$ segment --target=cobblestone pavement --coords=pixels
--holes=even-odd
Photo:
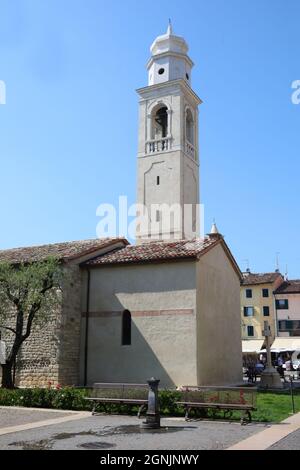
[[[9,434],[0,436],[0,449],[15,449],[19,450],[26,449],[71,449],[78,450],[93,449],[97,450],[102,449],[130,450],[135,449],[147,450],[152,449],[183,450],[224,449],[256,433],[266,429],[267,425],[254,423],[242,426],[238,423],[215,421],[192,421],[186,422],[182,419],[161,419],[162,429],[155,431],[141,431],[139,426],[142,421],[135,417],[123,416],[105,416],[92,416],[72,421]],[[38,411],[38,421],[41,417]]]
[[[52,411],[44,410],[37,410],[17,408],[0,408],[0,429],[7,427],[15,426],[25,424],[32,423],[49,419],[60,418],[68,416],[72,413],[68,412]]]
[[[300,450],[300,429],[292,433],[269,448],[268,450]]]

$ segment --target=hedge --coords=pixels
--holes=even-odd
[[[65,387],[60,389],[44,388],[20,389],[9,390],[0,388],[0,406],[19,406],[37,408],[60,409],[81,411],[79,410],[91,411],[92,407],[92,402],[83,399],[91,394],[91,390],[87,389],[72,387]],[[280,393],[258,392],[257,411],[253,413],[253,420],[265,422],[278,422],[288,417],[291,412],[291,400],[288,389]],[[161,416],[184,416],[184,409],[176,405],[181,396],[180,392],[165,390],[159,391],[160,407]],[[96,410],[100,412],[106,412],[114,414],[137,414],[138,406],[120,405],[106,405],[105,409],[100,403]],[[220,412],[216,415],[210,410],[204,410],[202,409],[198,411],[198,416],[204,417],[222,418],[224,414]],[[300,411],[300,395],[299,390],[295,390],[295,403],[296,411]],[[231,419],[240,420],[240,412],[234,412]]]
[[[19,406],[35,408],[61,409],[81,411],[82,410],[91,411],[93,404],[83,398],[90,395],[90,390],[70,387],[65,387],[60,389],[43,388],[21,389],[16,389],[10,390],[0,388],[0,406]],[[161,415],[183,416],[184,412],[182,408],[178,407],[175,402],[180,398],[180,394],[175,391],[161,390],[159,394]],[[124,405],[110,405],[106,404],[105,409],[100,403],[97,407],[97,411],[106,411],[112,413],[117,413],[136,414],[139,407]]]

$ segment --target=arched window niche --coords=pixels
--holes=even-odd
[[[195,160],[196,159],[195,144],[195,124],[193,115],[190,109],[188,108],[186,109],[185,120],[185,135],[186,141],[185,146],[185,150],[188,155]]]
[[[170,133],[169,108],[163,103],[158,104],[160,105],[155,106],[151,113],[151,118],[150,139],[148,143],[148,151],[151,153],[155,152],[159,152],[169,150],[170,146]]]
[[[122,345],[131,345],[131,331],[132,327],[131,314],[129,310],[124,310],[123,314],[122,315]]]
[[[194,134],[194,121],[192,113],[190,109],[188,108],[187,107],[186,114],[186,140],[191,144],[194,146],[195,137]]]
[[[152,139],[155,140],[159,140],[164,138],[167,137],[168,133],[168,109],[165,105],[161,105],[158,109],[154,110],[152,118]]]

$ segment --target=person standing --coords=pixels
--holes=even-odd
[[[277,369],[281,377],[284,377],[283,364],[283,360],[280,354],[277,360]]]

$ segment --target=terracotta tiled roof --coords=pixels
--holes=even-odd
[[[278,287],[274,293],[277,294],[296,293],[300,293],[300,280],[289,280],[291,281],[286,281]]]
[[[197,259],[205,252],[213,246],[220,242],[220,238],[213,238],[207,237],[203,239],[187,240],[178,240],[170,242],[153,242],[136,245],[129,245],[124,248],[100,256],[89,261],[85,264],[91,266],[113,264],[141,263],[168,260],[173,260],[191,258]]]
[[[4,250],[0,250],[0,262],[8,262],[13,264],[17,264],[23,262],[32,262],[39,261],[51,256],[66,261],[87,255],[96,251],[114,244],[115,242],[122,241],[126,244],[128,244],[127,240],[120,238],[104,238],[100,239],[95,239],[69,242],[59,243],[37,246],[19,248]]]
[[[273,273],[275,272],[271,273],[243,273],[243,278],[242,285],[251,285],[266,284],[270,283],[271,284],[275,282],[278,278],[283,276],[279,273]]]

